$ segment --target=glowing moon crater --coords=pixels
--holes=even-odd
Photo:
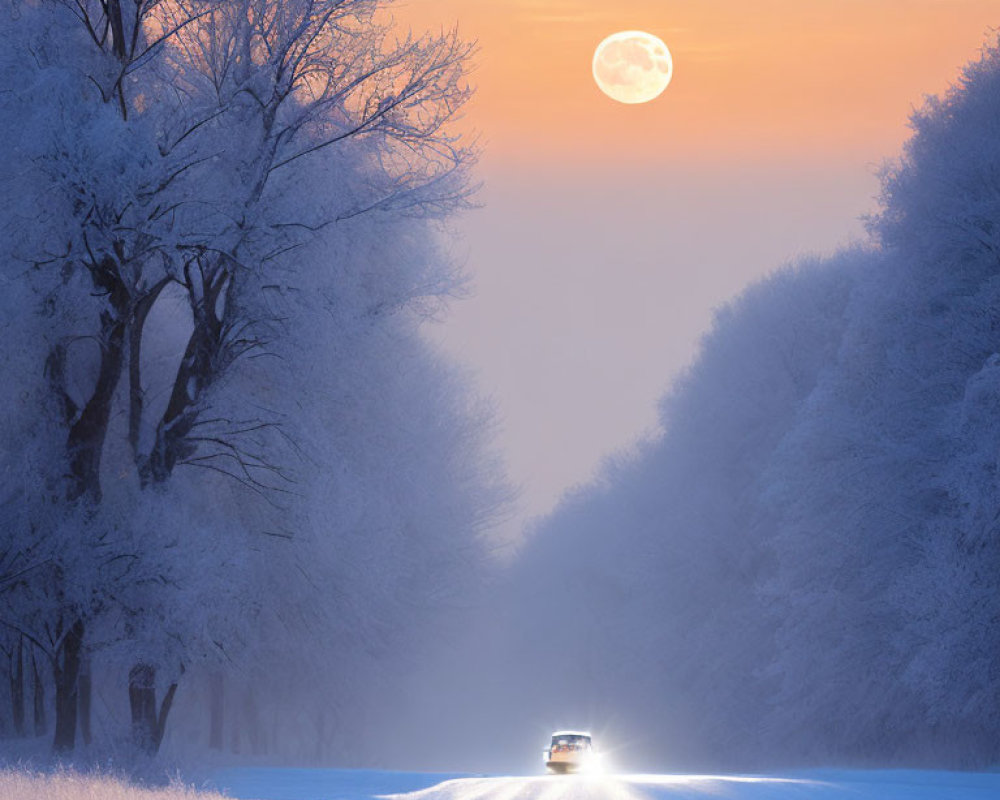
[[[645,103],[658,97],[671,81],[673,69],[672,57],[665,43],[654,35],[641,31],[622,31],[607,37],[598,45],[593,58],[592,70],[595,81],[600,89],[610,97],[622,103],[633,104]]]

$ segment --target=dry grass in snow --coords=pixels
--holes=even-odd
[[[187,787],[180,786],[158,789],[150,789],[135,787],[118,778],[86,775],[70,772],[46,775],[10,770],[0,770],[0,799],[5,800],[225,800],[222,795],[212,792],[199,792]]]

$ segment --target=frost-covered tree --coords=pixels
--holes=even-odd
[[[781,566],[773,587],[784,617],[780,671],[783,677],[779,708],[798,708],[798,718],[779,713],[792,735],[818,716],[830,721],[825,733],[798,740],[823,753],[931,754],[938,759],[982,764],[996,759],[997,691],[996,577],[995,379],[1000,213],[1000,152],[997,141],[1000,52],[994,44],[964,70],[961,80],[943,98],[931,98],[913,117],[914,134],[899,162],[889,166],[884,174],[883,210],[871,223],[883,252],[881,265],[869,275],[851,312],[837,365],[818,389],[771,476],[783,491],[775,497],[783,518],[774,546]]]
[[[321,409],[339,408],[319,365],[336,375],[335,389],[378,383],[379,365],[327,357],[369,329],[415,338],[414,324],[397,321],[454,291],[458,279],[438,254],[427,221],[464,206],[473,151],[447,129],[470,94],[464,80],[470,48],[454,34],[394,39],[380,0],[235,0],[159,3],[130,2],[9,4],[3,9],[3,121],[5,206],[0,219],[4,235],[5,322],[19,331],[4,344],[8,373],[23,402],[11,407],[4,470],[19,477],[6,485],[7,532],[0,581],[11,604],[3,622],[45,651],[55,671],[56,749],[73,747],[81,661],[98,650],[127,674],[134,738],[149,752],[158,747],[180,673],[194,662],[225,660],[246,645],[256,618],[245,611],[269,571],[300,563],[310,537],[322,538],[309,474],[330,467],[342,442],[324,437]],[[468,538],[496,498],[465,481],[431,492],[456,518],[440,535]],[[450,396],[432,400],[396,398],[393,413],[404,416]],[[363,493],[384,489],[380,480],[359,480]],[[423,528],[413,541],[436,547]],[[384,461],[390,447],[367,442]],[[457,407],[454,423],[462,430],[465,408]]]

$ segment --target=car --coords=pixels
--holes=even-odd
[[[563,774],[587,771],[594,764],[594,754],[591,736],[590,732],[565,730],[552,733],[551,743],[548,749],[544,751],[545,765],[550,773]]]

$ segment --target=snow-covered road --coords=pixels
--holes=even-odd
[[[393,800],[799,800],[997,800],[1000,796],[1000,774],[895,770],[887,771],[821,771],[783,776],[635,775],[591,776],[473,777],[397,772],[253,768],[224,770],[216,774],[213,784],[231,797],[243,800],[372,800],[379,797]]]

